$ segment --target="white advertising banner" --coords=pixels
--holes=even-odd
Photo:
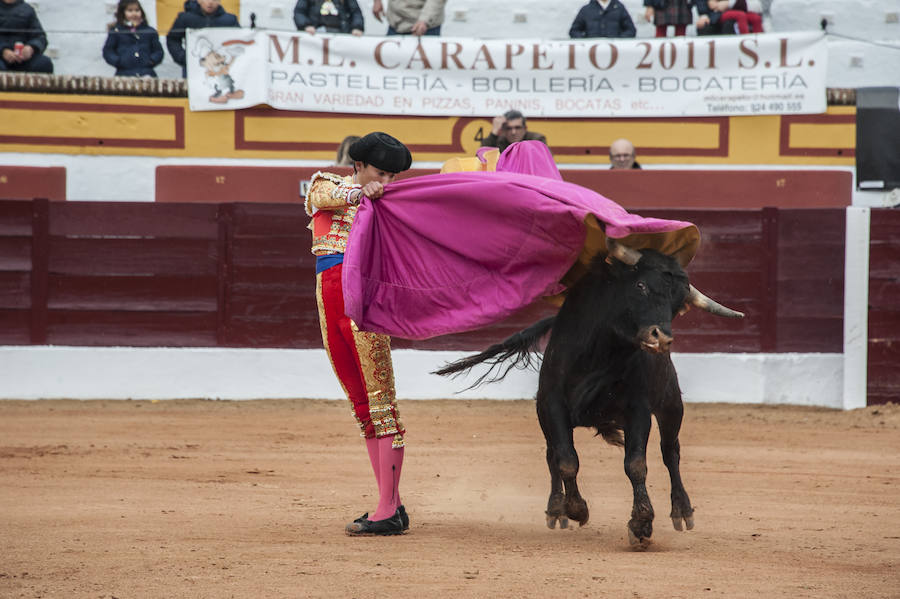
[[[826,109],[827,48],[823,32],[806,32],[732,36],[635,39],[528,40],[488,40],[444,37],[327,35],[258,30],[211,28],[187,32],[189,100],[191,110],[230,110],[262,104],[285,110],[395,115],[492,116],[514,108],[531,117],[653,117],[823,113]]]

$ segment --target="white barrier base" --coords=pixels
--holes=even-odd
[[[200,398],[223,399],[302,398],[344,399],[324,350],[19,346],[0,346],[0,399],[159,399]],[[711,402],[802,405],[843,408],[843,354],[733,354],[673,354],[686,402]],[[462,392],[473,378],[455,380],[428,374],[445,363],[460,358],[469,352],[398,350],[393,351],[398,396],[403,399],[457,398],[514,399],[533,398],[537,385],[537,372],[514,370],[501,382]]]

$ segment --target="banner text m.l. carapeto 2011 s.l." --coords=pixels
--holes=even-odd
[[[406,115],[492,115],[517,107],[530,116],[566,118],[605,117],[718,116],[773,114],[814,114],[826,111],[827,49],[824,34],[807,32],[695,38],[551,40],[503,40],[402,36],[381,37],[341,35],[313,35],[263,30],[207,29],[188,31],[188,78],[191,110],[237,109],[265,103],[283,110]]]

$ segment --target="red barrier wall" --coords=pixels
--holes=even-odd
[[[314,296],[314,261],[309,249],[308,220],[299,204],[202,204],[0,201],[0,344],[219,346],[320,348]],[[763,210],[647,210],[646,215],[695,221],[704,236],[700,252],[688,270],[696,286],[724,303],[748,313],[744,320],[726,320],[694,310],[675,322],[677,350],[683,352],[841,352],[842,344],[844,210],[780,210],[771,208]],[[553,311],[540,301],[504,321],[485,329],[418,342],[395,339],[395,347],[472,350],[497,341]]]
[[[220,203],[224,202],[295,203],[300,202],[300,183],[308,181],[315,172],[324,169],[316,167],[265,167],[197,165],[193,166],[158,166],[156,170],[156,201],[170,203]],[[437,169],[411,169],[399,175],[398,179],[437,173]],[[327,171],[344,175],[353,173],[351,167],[328,167]]]
[[[564,169],[560,172],[565,180],[590,188],[630,209],[657,208],[689,208],[756,209],[771,206],[782,208],[841,208],[850,205],[852,194],[852,177],[850,172],[831,170],[653,170],[613,171],[608,169]],[[156,172],[156,202],[298,202],[300,182],[308,180],[320,168],[308,167],[184,166],[158,166]],[[412,169],[399,175],[400,179],[436,173],[437,169]],[[330,171],[348,174],[351,169],[330,167]]]
[[[868,338],[868,404],[900,401],[900,211],[893,209],[873,209],[871,213]]]
[[[563,179],[592,189],[629,209],[665,207],[682,208],[755,209],[767,207],[790,208],[842,208],[850,205],[852,198],[852,176],[850,172],[831,170],[688,170],[572,170],[562,170]]]
[[[23,199],[44,198],[52,200],[66,200],[66,167],[36,167],[0,165],[0,199]]]

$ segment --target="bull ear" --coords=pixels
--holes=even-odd
[[[611,238],[607,237],[606,241],[608,250],[608,259],[611,257],[625,264],[632,266],[636,265],[642,255],[640,251],[628,247]]]
[[[703,294],[692,285],[690,285],[689,293],[685,301],[686,304],[692,305],[711,313],[715,315],[731,318],[744,318],[744,313],[730,309],[722,305]]]

